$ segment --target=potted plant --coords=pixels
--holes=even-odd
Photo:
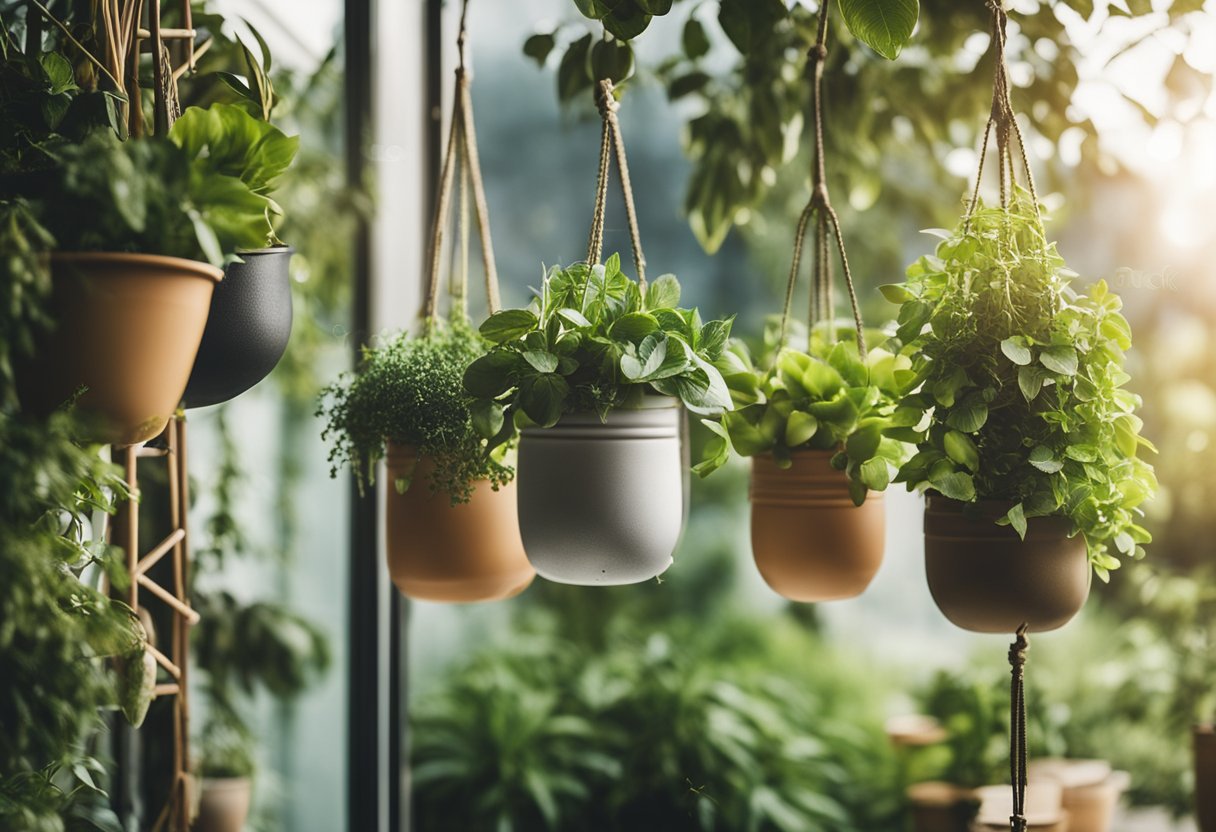
[[[705,447],[704,457],[694,470],[704,477],[725,463],[732,451],[754,459],[750,493],[752,550],[758,569],[770,587],[790,600],[809,602],[854,597],[865,589],[882,563],[885,527],[882,500],[869,493],[887,488],[893,469],[907,457],[902,443],[886,434],[896,428],[904,414],[895,412],[903,378],[910,376],[911,360],[876,346],[862,358],[855,343],[833,322],[814,327],[806,352],[783,344],[774,326],[766,330],[766,358],[756,365],[744,343],[732,339],[717,362],[729,388],[736,409],[702,422],[717,435]]]
[[[322,436],[334,442],[330,457],[334,476],[342,466],[352,469],[361,488],[374,481],[376,466],[383,457],[388,463],[388,486],[385,490],[386,543],[390,573],[400,592],[416,599],[459,602],[502,599],[522,592],[535,576],[519,541],[511,441],[500,443],[488,453],[479,428],[484,412],[475,408],[461,384],[465,368],[486,349],[483,340],[459,317],[448,323],[432,322],[419,337],[402,334],[375,348],[366,349],[359,369],[327,388],[318,414],[328,420]]]
[[[293,250],[278,239],[274,229],[283,212],[271,197],[282,175],[294,159],[299,137],[288,137],[270,123],[276,97],[270,76],[271,57],[265,42],[255,32],[262,54],[260,61],[242,41],[236,40],[249,76],[248,83],[227,72],[218,73],[236,95],[236,103],[214,104],[209,109],[188,108],[181,118],[207,122],[190,128],[190,154],[216,156],[216,166],[246,183],[254,193],[266,198],[266,226],[260,247],[239,250],[225,268],[225,276],[212,297],[208,320],[183,398],[184,407],[193,408],[223,403],[250,389],[269,374],[283,356],[291,334],[293,315],[289,266]],[[258,137],[248,147],[232,141],[231,136],[249,133]],[[173,130],[181,131],[180,118]]]
[[[198,813],[193,828],[197,832],[242,832],[249,814],[253,795],[252,787],[255,770],[251,739],[242,725],[213,720],[208,723],[202,735],[201,748],[197,768],[200,778]]]
[[[918,452],[902,466],[895,480],[929,493],[925,517],[926,569],[932,595],[944,614],[958,626],[981,632],[1011,632],[1025,623],[1031,632],[1055,629],[1072,618],[1088,595],[1091,568],[1104,581],[1123,557],[1140,558],[1151,535],[1137,522],[1140,504],[1156,490],[1152,468],[1138,453],[1153,446],[1140,434],[1139,397],[1123,388],[1130,377],[1122,366],[1132,337],[1119,300],[1101,280],[1082,293],[1069,284],[1074,276],[1045,234],[1032,196],[1019,188],[1007,207],[980,207],[952,233],[944,231],[934,257],[923,257],[909,268],[905,284],[883,288],[887,297],[900,303],[898,337],[912,361],[916,388],[899,403],[913,429]]]
[[[697,311],[677,308],[681,291],[675,276],[663,275],[646,289],[622,272],[618,255],[601,264],[578,263],[546,272],[538,295],[527,308],[503,310],[487,318],[479,333],[494,346],[467,367],[463,386],[474,398],[474,423],[493,449],[519,436],[519,521],[524,548],[537,573],[556,582],[588,585],[639,583],[659,575],[669,566],[684,523],[683,407],[705,415],[731,407],[729,392],[714,362],[720,357],[730,331],[731,320],[702,322]]]

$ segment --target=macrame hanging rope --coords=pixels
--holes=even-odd
[[[1024,669],[1029,642],[1027,636],[1027,625],[1023,624],[1017,631],[1015,640],[1009,648],[1008,657],[1011,668],[1011,698],[1010,769],[1013,798],[1010,825],[1011,832],[1025,832],[1027,828],[1027,819],[1025,815],[1025,799],[1027,784],[1027,735],[1024,678]]]
[[[814,154],[812,193],[800,216],[796,231],[792,263],[787,284],[779,341],[784,344],[791,312],[794,291],[800,270],[805,237],[811,220],[815,219],[815,244],[813,256],[808,337],[817,320],[828,323],[829,337],[835,338],[834,317],[833,281],[830,252],[833,242],[839,255],[854,320],[858,350],[863,360],[867,353],[859,305],[838,216],[831,203],[826,182],[825,144],[824,139],[823,75],[828,54],[827,39],[830,0],[822,0],[818,17],[818,37],[808,56],[813,68],[812,103],[813,107]]]
[[[470,201],[477,226],[485,275],[485,287],[488,309],[492,314],[501,308],[498,278],[489,223],[488,206],[481,173],[470,89],[472,75],[468,68],[467,53],[467,17],[469,0],[463,0],[458,39],[459,62],[455,74],[454,103],[431,231],[429,272],[422,314],[429,326],[437,322],[444,246],[454,186],[459,172],[461,186],[461,208],[457,219],[461,255],[459,264],[454,262],[450,269],[450,293],[459,305],[461,314],[467,314],[467,270],[468,208]]]
[[[646,262],[642,248],[634,198],[628,167],[625,147],[618,117],[619,103],[615,97],[612,80],[604,79],[598,82],[595,89],[595,100],[602,119],[601,140],[594,211],[588,246],[587,262],[592,265],[600,263],[602,256],[608,182],[611,160],[614,156],[620,173],[621,187],[637,278],[643,290],[646,286],[645,268]]]
[[[1006,54],[1008,17],[1000,0],[989,0],[988,4],[992,14],[992,29],[991,40],[994,53],[994,78],[991,111],[983,133],[975,185],[969,204],[965,220],[965,228],[969,226],[978,204],[986,157],[992,136],[996,137],[1000,202],[1001,208],[1008,208],[1011,197],[1011,192],[1016,186],[1015,150],[1022,164],[1026,184],[1038,222],[1042,224],[1039,202],[1022,132],[1017,122],[1010,98],[1010,87]]]

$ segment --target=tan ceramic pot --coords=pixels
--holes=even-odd
[[[907,796],[911,810],[913,832],[969,832],[980,804],[972,790],[950,783],[932,781],[915,784],[907,788]]]
[[[850,498],[844,473],[830,467],[832,452],[808,450],[795,452],[790,469],[781,469],[769,453],[754,458],[750,491],[752,551],[757,566],[768,586],[787,599],[802,602],[815,602],[855,597],[865,590],[881,565],[884,550],[885,520],[881,494],[870,493],[862,506],[855,506]]]
[[[1063,790],[1063,808],[1068,812],[1070,832],[1111,832],[1120,798],[1130,784],[1130,776],[1125,772],[1113,771],[1109,763],[1101,760],[1086,760],[1048,758],[1031,761],[1028,774],[1032,783],[1046,779],[1058,782]]]
[[[488,481],[478,481],[469,502],[453,506],[446,492],[431,493],[428,482],[434,465],[425,457],[418,459],[413,449],[389,443],[387,456],[388,480],[385,486],[386,553],[392,581],[403,594],[418,600],[461,603],[505,599],[521,593],[536,575],[524,552],[519,532],[515,482],[494,490]],[[405,493],[398,493],[393,482],[403,475],[413,482]]]
[[[202,782],[198,814],[193,828],[195,832],[242,832],[250,810],[252,795],[252,786],[250,778],[205,778]]]
[[[35,357],[23,370],[20,390],[23,404],[39,411],[51,410],[70,398],[79,387],[87,387],[77,406],[97,418],[98,439],[120,445],[137,444],[159,435],[179,405],[203,334],[213,292],[224,272],[202,262],[162,256],[121,253],[57,253],[51,256],[53,287],[51,309],[55,329],[40,339]]]
[[[1200,832],[1216,832],[1216,728],[1212,725],[1196,726],[1194,733],[1195,785],[1197,819]]]
[[[1028,828],[1037,832],[1067,832],[1071,829],[1069,815],[1063,807],[1063,788],[1051,779],[1027,785],[1025,797],[1025,816]],[[992,785],[977,789],[976,794],[980,801],[980,809],[974,828],[979,832],[992,832],[1009,829],[1013,802],[1011,787],[1007,785]]]
[[[1029,518],[1025,541],[1010,526],[999,526],[995,522],[1010,506],[990,500],[969,505],[933,494],[928,496],[924,518],[926,573],[932,596],[942,613],[959,628],[984,633],[1012,633],[1025,622],[1031,632],[1051,631],[1064,625],[1082,608],[1088,596],[1091,574],[1085,542],[1079,535],[1069,539],[1070,522],[1062,517]]]

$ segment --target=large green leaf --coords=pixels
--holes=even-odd
[[[846,24],[853,35],[884,57],[894,61],[910,38],[917,22],[919,11],[919,0],[840,0],[840,8]]]

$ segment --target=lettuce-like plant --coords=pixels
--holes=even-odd
[[[904,444],[886,434],[899,424],[895,416],[897,402],[911,376],[911,360],[879,347],[870,348],[863,360],[854,341],[834,325],[814,327],[807,352],[781,345],[774,326],[766,328],[766,358],[757,365],[744,342],[733,339],[718,361],[736,408],[717,419],[703,419],[703,423],[717,435],[706,444],[702,460],[693,470],[705,477],[727,462],[732,451],[746,457],[771,453],[781,468],[792,464],[792,454],[801,449],[836,450],[831,464],[846,474],[851,498],[860,506],[869,490],[885,490],[893,472],[908,456]]]
[[[1046,236],[1033,202],[1020,190],[1008,208],[983,207],[953,232],[943,232],[934,257],[922,257],[908,269],[905,284],[882,287],[887,299],[900,303],[898,333],[903,355],[912,358],[917,385],[898,410],[912,426],[905,431],[918,450],[896,477],[910,489],[933,490],[960,501],[1001,500],[1012,505],[1001,520],[1024,535],[1028,517],[1053,515],[1067,516],[1087,542],[1091,563],[1102,580],[1121,563],[1115,555],[1140,558],[1151,535],[1138,523],[1139,507],[1158,487],[1151,467],[1138,453],[1154,448],[1140,433],[1139,397],[1123,388],[1130,379],[1122,364],[1132,336],[1118,297],[1100,280],[1081,293],[1069,285],[1075,276]]]
[[[693,412],[709,415],[732,407],[729,391],[715,364],[728,338],[733,318],[703,323],[697,310],[679,309],[680,287],[674,275],[662,275],[645,290],[621,271],[619,256],[614,254],[602,266],[583,263],[549,269],[538,294],[528,308],[503,310],[486,319],[479,333],[494,346],[470,365],[464,375],[464,388],[476,399],[472,407],[473,422],[491,449],[513,438],[521,425],[553,426],[563,415],[579,411],[596,411],[603,419],[611,409],[635,406],[647,392],[676,397]]]

